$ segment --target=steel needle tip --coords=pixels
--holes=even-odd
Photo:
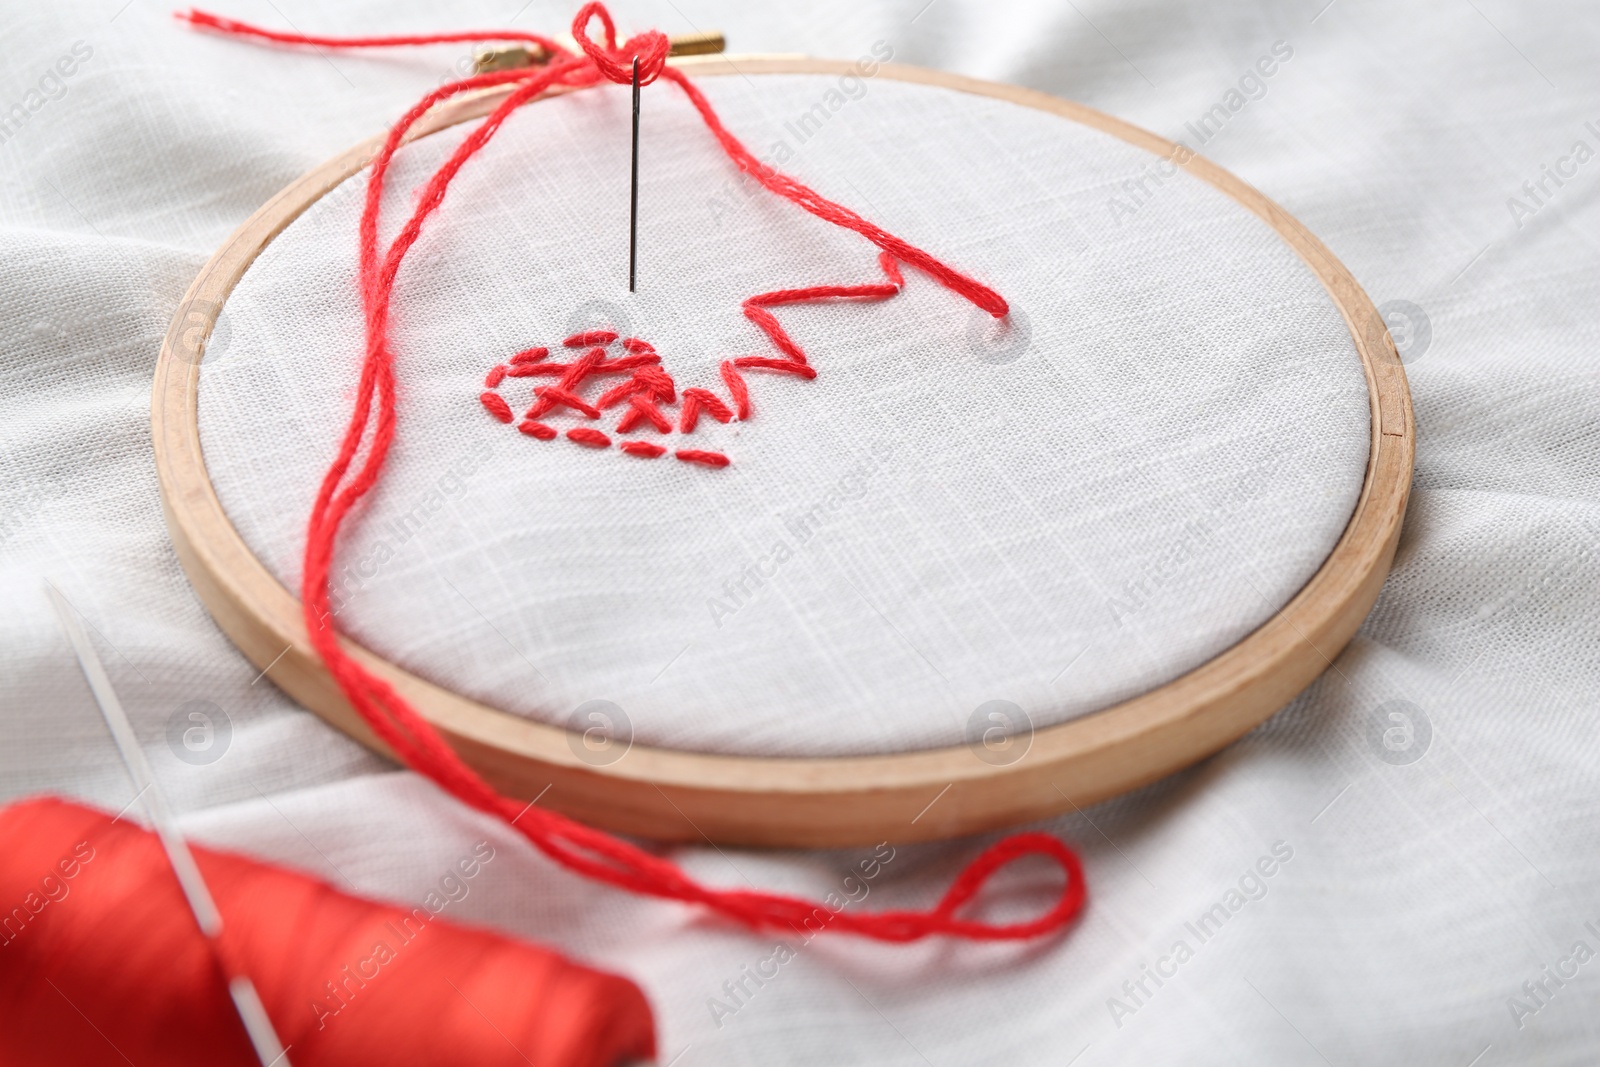
[[[635,56],[632,63],[632,160],[630,190],[630,241],[629,264],[629,292],[635,292],[637,239],[639,148],[640,99],[639,60]]]

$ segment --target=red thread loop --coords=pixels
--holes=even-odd
[[[887,284],[783,290],[746,300],[744,311],[786,358],[743,356],[722,367],[740,419],[748,416],[748,399],[738,368],[763,369],[814,379],[816,371],[767,308],[816,299],[885,299],[902,285],[898,264],[911,265],[998,318],[1008,312],[1003,296],[756,159],[726,127],[687,76],[666,64],[666,36],[651,30],[617,46],[614,23],[601,3],[588,3],[579,11],[572,30],[584,53],[578,57],[539,36],[515,31],[378,38],[326,38],[270,31],[199,12],[184,15],[191,24],[257,40],[338,48],[480,40],[535,40],[555,56],[548,65],[481,74],[444,85],[426,95],[397,122],[371,163],[359,234],[360,283],[366,319],[366,344],[352,417],[311,509],[302,572],[302,609],[308,638],[351,705],[398,758],[465,804],[505,820],[545,854],[571,871],[625,890],[703,906],[754,929],[794,929],[824,913],[823,906],[788,895],[707,887],[695,881],[674,864],[635,845],[546,809],[499,795],[393,687],[354,659],[340,642],[330,598],[334,555],[342,525],[377,483],[394,438],[398,412],[394,351],[387,331],[395,283],[404,259],[462,166],[484,147],[514,110],[552,90],[593,86],[601,78],[628,84],[637,56],[642,84],[663,76],[682,90],[730,159],[766,188],[831,224],[852,230],[878,246]],[[1087,897],[1077,857],[1057,838],[1035,832],[1010,836],[979,854],[931,911],[832,912],[826,927],[889,941],[911,941],[934,933],[983,940],[1021,940],[1058,930],[1079,913]],[[412,214],[388,248],[378,246],[379,215],[388,168],[413,126],[433,107],[464,92],[505,85],[511,89],[421,188]],[[1000,924],[956,917],[998,869],[1029,854],[1052,859],[1066,878],[1052,909],[1030,921]],[[560,384],[542,387],[517,429],[547,441],[558,433],[538,416],[560,405],[597,419],[601,411],[571,391],[586,376],[609,369],[593,353],[568,365],[546,364],[547,350],[535,348],[514,356],[504,375],[517,378],[546,367],[564,374]],[[605,396],[606,401],[670,399],[675,389],[665,372],[639,366],[634,386]],[[684,448],[673,453],[681,462],[721,468],[730,462],[722,453]],[[609,448],[611,437],[589,426],[566,432],[575,443]],[[732,418],[734,413],[703,389],[693,400],[716,419]],[[666,451],[648,442],[628,441],[618,446],[630,456],[653,459]],[[511,422],[511,411],[499,394],[487,391],[480,399],[496,418]],[[587,38],[586,27],[597,16],[603,25],[604,47]]]
[[[571,32],[574,39],[603,75],[610,81],[621,84],[631,84],[633,79],[632,61],[637,57],[640,86],[655,82],[664,68],[671,44],[665,34],[656,30],[648,30],[625,41],[621,47],[617,45],[615,24],[606,8],[599,2],[590,2],[580,9],[572,25]],[[604,32],[604,48],[587,36],[587,26],[596,16],[600,19]]]
[[[1076,914],[1086,900],[1086,890],[1081,865],[1076,855],[1057,838],[1039,831],[1012,835],[989,847],[964,869],[932,912],[947,922],[942,932],[967,936],[983,936],[982,932],[1007,932],[1002,937],[1029,938],[1056,928]],[[1066,881],[1066,889],[1049,912],[1025,922],[997,925],[955,918],[955,912],[974,898],[992,876],[1011,863],[1030,856],[1039,856],[1049,859],[1060,867]]]

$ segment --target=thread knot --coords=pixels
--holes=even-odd
[[[637,58],[640,84],[645,85],[657,80],[665,65],[671,47],[667,36],[659,30],[648,30],[627,39],[619,47],[614,21],[603,3],[591,2],[581,7],[574,20],[571,30],[573,38],[606,79],[619,84],[631,84],[633,79],[633,62]],[[589,25],[598,16],[602,27],[602,41],[597,42],[588,36]]]

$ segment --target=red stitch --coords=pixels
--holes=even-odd
[[[609,447],[611,440],[605,433],[591,428],[579,427],[567,431],[566,436],[576,443],[590,447],[601,448]]]
[[[731,462],[728,457],[721,453],[698,450],[679,450],[674,453],[677,459],[687,462],[694,463],[716,468],[727,467]]]
[[[630,455],[642,458],[657,458],[665,453],[666,449],[659,445],[643,441],[627,441],[621,443],[619,447],[624,452]]]
[[[672,403],[676,398],[675,386],[670,374],[655,366],[648,366],[637,370],[631,379],[614,387],[603,394],[597,402],[597,407],[605,409],[621,402],[629,396],[638,393],[643,393],[663,402]]]
[[[546,441],[554,439],[557,435],[557,431],[546,424],[526,419],[519,423],[517,428],[524,434]]]
[[[879,256],[879,264],[896,289],[904,288],[904,279],[892,254],[887,251],[882,251]]]
[[[596,407],[603,410],[622,402],[635,393],[640,391],[646,387],[635,378],[615,386],[601,395],[596,402]]]
[[[508,368],[503,364],[493,367],[485,379],[485,386],[490,389],[494,389],[498,387],[505,376]]]
[[[511,377],[550,376],[563,375],[563,385],[569,388],[590,375],[617,373],[659,363],[661,358],[655,354],[622,357],[615,359],[593,358],[593,353],[603,353],[602,349],[596,348],[574,363],[560,363],[548,362],[517,365],[507,368],[507,375]]]
[[[763,308],[836,299],[886,299],[899,293],[899,286],[892,284],[866,284],[853,286],[829,285],[772,291],[747,298],[744,304]]]
[[[653,352],[627,356],[603,361],[595,367],[595,373],[614,373],[660,363],[661,357]]]
[[[618,433],[631,432],[640,422],[648,420],[661,433],[669,433],[673,430],[671,423],[659,410],[651,398],[637,394],[628,397],[630,407],[616,427]]]
[[[534,347],[522,351],[511,357],[510,361],[512,365],[536,362],[547,357],[549,353],[549,349],[545,347]]]
[[[715,395],[704,389],[698,388],[690,388],[683,391],[683,403],[679,427],[680,432],[686,434],[694,431],[701,409],[719,422],[725,424],[732,419],[733,414]]]
[[[656,351],[649,342],[633,337],[622,340],[623,347],[630,353],[647,353]]]
[[[636,372],[635,378],[647,384],[649,394],[659,401],[666,403],[674,403],[677,399],[676,385],[671,375],[663,369],[646,367]]]
[[[733,362],[725,359],[720,366],[720,373],[734,400],[738,418],[743,422],[750,418],[750,408],[748,388]]]
[[[749,297],[742,304],[745,316],[765,332],[774,345],[796,362],[807,363],[804,353],[766,308],[801,303],[838,299],[886,299],[900,292],[900,284],[876,284],[850,286],[832,285],[773,291]],[[890,278],[899,277],[897,267]]]
[[[567,338],[562,342],[563,346],[570,348],[578,348],[596,345],[605,346],[616,340],[618,336],[614,331],[604,330],[593,330],[578,333]]]
[[[481,394],[479,398],[484,407],[497,419],[505,424],[512,421],[512,413],[506,400],[497,393],[485,391]]]
[[[570,364],[550,363],[529,363],[509,367],[507,371],[507,377],[518,378],[536,376],[556,376],[565,374],[570,368]]]
[[[764,331],[775,346],[793,362],[805,364],[806,360],[803,352],[782,328],[775,317],[768,311],[753,302],[758,298],[752,297],[744,302],[743,311],[747,318]]]
[[[781,360],[762,357],[741,357],[732,361],[737,367],[765,369],[795,374],[809,380],[817,376],[816,370],[807,364],[790,360]]]
[[[548,386],[535,389],[536,402],[525,414],[524,418],[537,419],[560,405],[565,405],[581,412],[590,418],[600,418],[600,412],[576,395],[560,386]]]
[[[559,382],[561,388],[570,390],[578,385],[601,365],[605,357],[604,347],[593,347],[570,366]]]
[[[308,639],[354,709],[392,752],[465,804],[506,821],[552,859],[570,870],[625,890],[704,906],[754,929],[792,928],[816,911],[815,901],[745,888],[735,892],[702,885],[665,857],[546,809],[502,796],[467,764],[402,695],[344,648],[329,600],[341,525],[379,482],[397,426],[395,356],[387,335],[400,267],[462,167],[486,145],[516,109],[556,90],[579,90],[602,82],[647,85],[662,77],[683,92],[732,163],[766,189],[825,221],[861,235],[902,264],[914,266],[998,319],[1009,310],[1002,296],[756,158],[723,124],[704,95],[681,69],[667,66],[667,36],[652,29],[619,44],[611,16],[599,2],[589,2],[579,11],[570,30],[582,53],[575,54],[553,40],[517,31],[376,38],[316,38],[262,29],[197,11],[184,16],[192,25],[269,41],[330,47],[364,47],[482,39],[533,40],[551,54],[548,65],[474,75],[430,91],[395,124],[367,168],[368,192],[357,238],[359,279],[367,334],[361,375],[350,419],[310,512],[302,568],[302,611]],[[1065,843],[1045,833],[1024,833],[997,841],[966,865],[934,907],[920,911],[838,912],[829,929],[899,942],[937,934],[983,940],[1026,940],[1059,930],[1078,916],[1087,900],[1081,864]],[[446,100],[496,86],[507,90],[487,117],[467,131],[444,164],[418,189],[412,213],[390,244],[379,246],[381,203],[392,160],[416,124]],[[1049,859],[1064,875],[1060,894],[1044,914],[1014,922],[989,922],[960,915],[999,869],[1029,855]],[[797,344],[785,347],[769,332],[787,359],[734,360],[738,367],[755,366],[813,377]],[[686,462],[727,465],[723,454],[682,450],[676,456]],[[591,40],[587,27],[598,17],[602,39]]]

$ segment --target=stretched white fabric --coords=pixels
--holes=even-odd
[[[577,879],[295,707],[215,629],[178,569],[161,520],[147,424],[154,353],[188,282],[234,226],[303,171],[381,128],[466,56],[465,47],[366,57],[268,51],[182,32],[159,3],[8,5],[0,52],[0,114],[20,101],[28,118],[0,133],[0,659],[0,791],[64,791],[117,811],[133,796],[41,586],[50,576],[82,612],[161,781],[197,837],[312,871],[362,893],[413,903],[484,836],[500,855],[460,906],[459,916],[557,946],[638,979],[656,1007],[664,1064],[1124,1064],[1589,1064],[1596,1044],[1597,962],[1571,969],[1575,942],[1596,950],[1600,767],[1596,426],[1600,421],[1596,160],[1576,164],[1574,142],[1595,148],[1597,27],[1590,7],[1567,3],[1204,5],[871,2],[799,8],[677,1],[618,8],[623,27],[722,27],[736,48],[857,57],[884,39],[900,59],[1068,95],[1190,144],[1263,190],[1322,237],[1380,304],[1415,306],[1405,346],[1418,423],[1418,473],[1396,568],[1357,640],[1290,708],[1218,757],[1139,793],[1046,823],[1084,855],[1092,899],[1080,924],[1060,940],[1032,946],[881,946],[820,937],[727,1015],[727,984],[774,954],[771,940]],[[268,5],[238,0],[230,14],[311,31],[365,33],[501,23],[515,4]],[[706,880],[826,894],[870,851],[784,854],[685,846],[666,851]],[[984,840],[899,848],[858,907],[927,906]],[[1185,128],[1222,101],[1279,39],[1295,50],[1215,135],[1203,146]],[[218,758],[168,742],[194,702],[227,719],[230,739]],[[1000,909],[1040,903],[1039,875],[1017,870]],[[559,28],[571,10],[536,4],[517,23]],[[1186,929],[1220,904],[1229,916],[1204,944]],[[66,77],[44,78],[79,40],[94,51]],[[1145,966],[1177,972],[1132,1000]],[[664,92],[646,98],[656,123],[670,115]],[[966,267],[964,248],[936,249]]]
[[[525,107],[462,173],[402,272],[396,298],[400,431],[386,478],[342,545],[335,578],[340,626],[391,660],[498,707],[562,725],[595,699],[620,706],[637,741],[695,750],[770,755],[860,754],[959,744],[987,701],[1008,701],[1011,730],[1054,724],[1154,688],[1227,648],[1274,614],[1326,560],[1360,493],[1369,449],[1369,393],[1346,325],[1323,286],[1267,225],[1215,189],[1172,168],[1138,209],[1106,210],[1157,157],[1053,115],[984,97],[851,74],[702,78],[725,123],[807,182],[995,287],[1016,307],[1009,329],[914,270],[902,295],[882,302],[782,307],[775,312],[819,372],[813,381],[747,369],[753,417],[724,427],[704,415],[693,435],[633,434],[675,448],[720,449],[734,461],[722,471],[529,438],[489,417],[478,401],[486,371],[526,346],[559,344],[589,319],[655,343],[678,384],[728,396],[717,365],[733,355],[780,354],[740,310],[744,297],[781,288],[881,281],[874,245],[739,180],[737,171],[675,88],[648,93],[642,145],[640,289],[626,292],[628,90],[620,86]],[[222,504],[258,557],[297,591],[306,515],[346,423],[364,341],[354,261],[364,173],[299,217],[254,263],[224,307],[224,325],[202,368],[199,413],[206,463]],[[450,153],[464,130],[408,147],[385,206],[397,231],[420,183]],[[551,378],[507,379],[498,390],[519,414]],[[555,427],[614,427],[621,408],[597,422],[564,410],[546,418]],[[615,378],[583,387],[593,401]]]

